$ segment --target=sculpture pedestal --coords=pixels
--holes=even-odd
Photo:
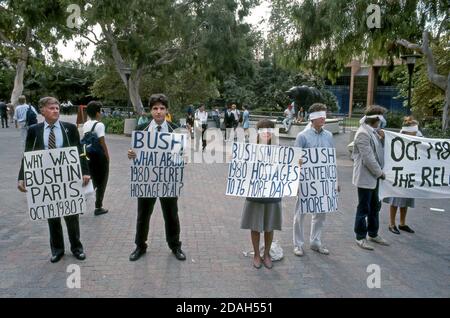
[[[128,118],[130,119],[125,119],[124,124],[124,135],[129,136],[131,136],[133,130],[136,128],[137,122],[135,118]]]

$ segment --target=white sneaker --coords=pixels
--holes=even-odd
[[[316,246],[314,245],[310,247],[312,250],[317,252],[321,254],[327,255],[329,254],[329,250],[326,248],[322,246]]]
[[[388,244],[383,238],[382,239],[379,235],[374,238],[373,238],[369,236],[368,240],[372,242],[378,243],[378,244],[386,246],[389,246],[389,242]]]
[[[366,239],[362,239],[360,240],[356,240],[358,246],[364,249],[369,250],[374,250],[374,248],[370,245],[368,243]]]
[[[293,251],[295,255],[300,257],[304,255],[304,251],[302,247],[297,247],[297,245],[294,249],[294,251]]]

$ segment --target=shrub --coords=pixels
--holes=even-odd
[[[426,123],[423,129],[421,129],[424,136],[424,137],[431,138],[435,138],[450,139],[450,129],[445,130],[447,131],[442,131],[442,124],[441,120],[437,119],[429,123]]]
[[[126,121],[122,118],[104,117],[103,116],[102,121],[104,123],[105,127],[107,133],[118,134],[123,134],[124,130],[124,121]]]

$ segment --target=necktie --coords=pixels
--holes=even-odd
[[[157,127],[157,131],[160,132],[162,127],[159,125]]]
[[[49,128],[50,128],[50,132],[48,140],[48,149],[55,149],[56,147],[56,140],[54,130],[55,125],[50,125]]]

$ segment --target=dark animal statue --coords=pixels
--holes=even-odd
[[[324,103],[325,101],[323,96],[317,88],[305,86],[295,86],[290,89],[286,92],[290,99],[294,101],[297,107],[303,107],[306,111],[313,103]]]

